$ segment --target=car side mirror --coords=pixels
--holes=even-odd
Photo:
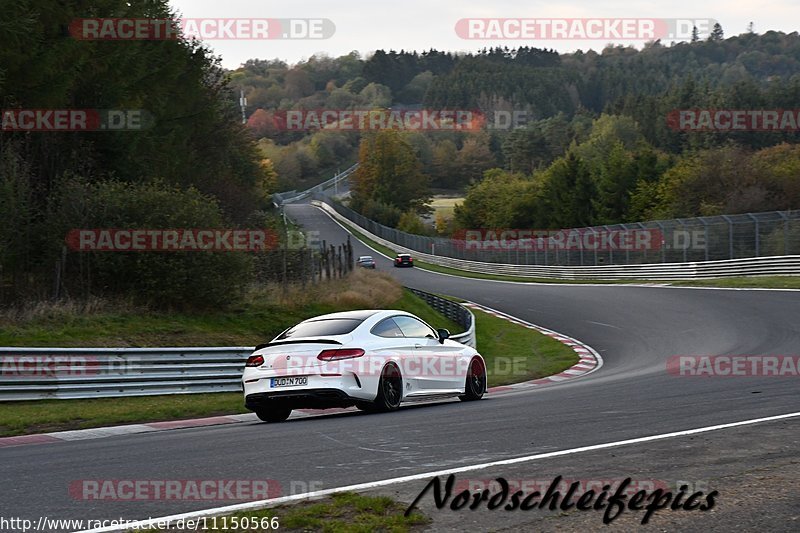
[[[443,344],[446,339],[450,338],[450,334],[449,330],[441,328],[436,330],[438,331],[437,332],[440,344]]]

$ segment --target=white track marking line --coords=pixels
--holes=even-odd
[[[620,330],[623,329],[618,326],[613,325],[605,323],[594,321],[587,320],[586,322],[593,324],[611,328]]]
[[[281,504],[326,496],[340,492],[364,490],[439,476],[531,461],[609,448],[707,432],[741,426],[796,417],[800,416],[800,412],[705,427],[602,444],[594,445],[474,465],[353,485],[276,498],[146,520],[126,525],[122,528],[114,527],[92,529],[86,531],[96,533],[127,530],[134,528],[152,527],[165,520],[195,519],[207,516],[216,516],[241,511],[259,509]],[[798,289],[758,289],[738,288],[682,287],[623,284],[616,284],[610,286],[635,287],[702,289],[709,290],[773,290],[798,291]],[[575,285],[571,284],[502,281],[466,277],[426,270],[428,273],[464,279],[526,285]],[[324,213],[345,231],[352,236],[352,231],[321,208],[311,205]],[[517,318],[481,305],[479,307],[516,322]],[[598,365],[586,375],[599,369],[603,363],[601,356],[591,348]],[[391,259],[354,235],[359,242],[379,255]],[[546,329],[548,328],[536,328],[560,337],[559,340],[575,340]],[[609,284],[583,284],[590,286],[609,286]],[[582,350],[575,347],[575,351]]]
[[[667,433],[574,448],[448,469],[351,485],[287,496],[233,505],[145,520],[128,524],[121,527],[115,526],[85,530],[85,533],[101,533],[151,528],[160,522],[184,520],[223,515],[236,512],[257,510],[281,504],[328,496],[336,493],[362,491],[397,484],[495,467],[524,463],[544,459],[655,441],[768,422],[800,417],[800,412],[786,414],[747,420]]]

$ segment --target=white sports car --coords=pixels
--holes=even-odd
[[[370,411],[392,411],[406,401],[457,396],[464,401],[481,399],[487,388],[485,361],[475,349],[449,339],[449,332],[444,329],[435,330],[417,317],[404,311],[388,310],[365,310],[324,315],[304,321],[286,330],[269,343],[258,346],[248,359],[242,376],[246,407],[256,413],[261,420],[275,422],[286,420],[293,409],[306,408],[356,407]]]

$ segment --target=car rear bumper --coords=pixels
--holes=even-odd
[[[356,401],[370,401],[374,398],[377,385],[371,377],[361,379],[355,374],[349,373],[326,375],[314,374],[308,375],[308,384],[284,387],[273,387],[269,376],[253,379],[252,375],[245,377],[244,384],[245,406],[251,410],[269,403],[280,403],[288,405],[294,408],[316,408],[345,407],[354,405]]]
[[[255,393],[245,396],[245,407],[252,411],[278,403],[290,405],[293,409],[302,408],[312,408],[321,409],[337,407],[348,407],[354,405],[357,400],[351,397],[344,391],[337,389],[305,389],[301,390],[289,390]]]

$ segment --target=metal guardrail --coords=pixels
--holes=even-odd
[[[240,391],[242,373],[246,359],[254,351],[252,347],[199,347],[195,348],[0,348],[0,401],[51,399],[69,399]]]
[[[337,204],[331,205],[330,200],[323,196],[315,196],[315,203],[320,206],[339,221],[357,226],[361,232],[370,239],[399,253],[410,253],[420,260],[432,264],[477,273],[536,278],[548,278],[570,280],[586,279],[609,280],[639,279],[656,280],[686,280],[741,276],[800,275],[800,255],[774,256],[712,261],[701,261],[678,263],[666,263],[584,266],[554,266],[509,264],[473,261],[440,256],[421,252],[403,246],[372,233],[369,229],[354,222],[338,211],[343,208]]]
[[[45,399],[79,399],[241,391],[241,378],[246,358],[254,352],[254,347],[193,347],[189,348],[0,348],[0,401],[40,400]],[[464,327],[465,332],[453,336],[451,339],[475,347],[474,316],[464,307],[435,295],[410,289],[436,309]]]
[[[429,305],[448,318],[460,325],[464,330],[464,332],[449,337],[453,340],[474,348],[476,347],[475,326],[475,318],[471,311],[458,303],[424,291],[407,287],[412,292],[421,298]]]
[[[310,194],[311,198],[330,203],[339,214],[375,235],[413,252],[474,262],[513,265],[552,266],[646,265],[660,263],[686,263],[764,257],[800,255],[800,210],[779,211],[642,222],[559,230],[560,239],[549,238],[536,247],[502,240],[487,237],[493,232],[487,232],[486,247],[473,240],[433,237],[407,233],[371,220],[315,191]],[[615,248],[602,245],[603,239],[626,233],[629,237],[637,233],[648,240],[648,245]],[[565,243],[589,243],[583,246],[557,246],[558,241]],[[598,242],[601,246],[590,246]]]
[[[551,237],[550,246],[506,247],[488,247],[470,246],[463,240],[412,234],[382,225],[330,199],[325,191],[346,178],[358,168],[358,163],[325,182],[300,193],[292,191],[274,195],[273,200],[276,206],[309,198],[323,202],[334,208],[340,215],[396,249],[428,258],[428,262],[476,272],[495,272],[532,277],[551,277],[569,279],[605,279],[662,276],[681,270],[696,272],[690,278],[724,275],[800,275],[796,257],[800,256],[800,210],[793,210],[661,220],[567,229],[559,231],[563,241],[568,242],[596,239],[624,232],[639,232],[658,240],[651,245],[633,249],[622,249],[574,246],[568,249],[560,249]],[[613,266],[631,266],[636,268],[614,271]],[[659,279],[690,279],[682,274],[676,278]],[[654,268],[659,264],[665,265],[663,269]],[[753,259],[767,259],[766,263]]]
[[[286,203],[291,203],[302,200],[315,193],[321,193],[328,189],[335,186],[349,177],[358,167],[360,163],[356,163],[328,180],[299,193],[295,190],[279,193],[274,193],[272,197],[273,203],[277,208]]]

